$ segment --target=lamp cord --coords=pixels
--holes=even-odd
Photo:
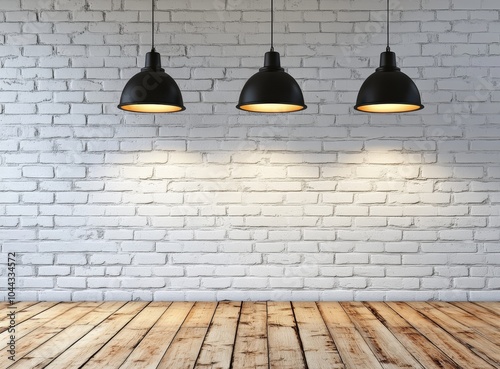
[[[271,51],[274,51],[274,0],[271,0]]]
[[[390,0],[387,0],[387,46],[386,51],[389,52],[390,52],[390,15],[389,5]]]
[[[154,0],[152,0],[152,50],[155,51],[155,40],[154,31],[155,23]]]

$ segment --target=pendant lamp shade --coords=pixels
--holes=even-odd
[[[298,84],[293,77],[284,71],[280,64],[280,54],[274,51],[270,51],[265,54],[264,66],[246,82],[241,92],[237,108],[243,110],[251,112],[270,113],[282,113],[299,111],[308,108],[305,104],[302,92]]]
[[[172,77],[169,76],[161,66],[160,54],[153,50],[146,55],[146,66],[138,73],[131,78],[125,86],[121,96],[120,103],[118,107],[122,110],[141,113],[168,113],[177,112],[185,110],[181,92],[177,84]]]
[[[305,104],[302,92],[298,84],[294,78],[284,71],[280,62],[280,54],[274,50],[274,1],[271,0],[271,50],[265,54],[264,63],[264,67],[260,68],[258,72],[248,79],[241,92],[237,108],[244,111],[262,113],[287,113],[300,111],[308,108]]]
[[[394,52],[386,51],[381,54],[381,58],[380,67],[375,70],[377,71],[367,78],[361,87],[356,102],[355,109],[359,111],[371,113],[400,113],[420,110],[424,108],[421,102],[420,94],[417,87],[410,77],[400,71],[396,64],[396,56]]]
[[[380,61],[380,66],[372,75],[367,78],[361,87],[354,108],[359,111],[370,113],[402,113],[420,110],[425,107],[422,105],[419,91],[412,79],[405,74],[397,67],[396,58],[396,54],[390,50],[389,41],[390,32],[389,31],[390,21],[389,0],[387,0],[387,46],[386,51],[381,54]]]
[[[118,108],[125,111],[140,113],[171,113],[185,110],[181,92],[177,84],[173,78],[167,74],[161,66],[161,58],[160,54],[156,52],[154,45],[154,0],[152,0],[152,51],[147,53],[146,58],[145,67],[128,81],[123,90]]]

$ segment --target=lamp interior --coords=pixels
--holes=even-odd
[[[177,112],[183,110],[182,107],[172,105],[154,104],[131,104],[125,105],[120,106],[121,109],[132,112],[145,113],[166,113]]]
[[[356,109],[364,112],[375,113],[399,113],[416,111],[422,108],[420,105],[406,104],[388,103],[390,104],[377,104],[363,105],[356,107]]]
[[[300,105],[289,104],[269,103],[262,103],[258,104],[249,104],[240,106],[239,109],[251,112],[272,113],[283,113],[299,111],[304,109],[304,107]]]

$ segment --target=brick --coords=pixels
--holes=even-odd
[[[292,167],[289,167],[287,171],[287,175],[291,178],[319,178],[319,168],[317,167],[309,167],[311,166],[303,167],[299,166],[295,167],[296,166]]]
[[[472,240],[473,238],[473,232],[469,230],[444,230],[439,232],[439,238],[443,240],[448,240],[455,241],[453,240],[462,241]]]
[[[442,167],[438,167],[434,166],[430,167],[424,166],[426,167],[422,167],[422,177],[425,178],[437,178],[439,179],[444,178],[448,178],[452,177],[453,173],[453,168]]]
[[[64,266],[40,266],[38,269],[38,274],[42,276],[65,276],[70,274],[70,267]]]
[[[54,178],[54,169],[53,167],[45,166],[26,166],[22,168],[22,173],[23,177],[28,178]]]
[[[351,193],[323,193],[322,196],[323,202],[330,203],[336,203],[334,204],[343,203],[352,203],[354,200],[354,195]]]
[[[400,290],[407,289],[405,290],[419,288],[419,278],[398,278],[386,277],[384,278],[373,278],[371,282],[371,286],[380,289],[402,289]]]
[[[19,277],[19,286],[22,288],[46,289],[54,288],[54,282],[53,278],[49,277]]]
[[[454,203],[461,204],[469,204],[473,203],[478,204],[484,203],[488,198],[488,194],[486,193],[475,193],[466,192],[462,193],[457,193],[453,194],[453,199]]]
[[[455,278],[454,281],[454,287],[458,289],[481,289],[485,287],[485,280],[484,278],[472,277],[467,277],[465,278],[461,277],[459,278]]]
[[[56,263],[58,264],[79,265],[83,265],[87,263],[87,260],[86,255],[82,254],[58,254],[56,258]]]
[[[369,208],[365,206],[349,206],[339,205],[335,207],[334,211],[335,215],[340,216],[367,216],[368,214]]]
[[[0,199],[0,203],[5,204],[17,204],[19,201],[20,197],[18,194],[14,193],[2,193]]]
[[[24,255],[23,254],[22,260],[23,264],[45,265],[49,265],[53,264],[54,260],[54,256],[53,254],[45,253],[41,254],[37,253],[29,253]]]
[[[396,277],[416,277],[433,276],[433,267],[421,266],[416,267],[412,266],[396,267],[392,266],[387,268],[387,276]]]
[[[337,254],[335,260],[336,258],[335,262],[338,264],[366,264],[369,262],[367,254]]]

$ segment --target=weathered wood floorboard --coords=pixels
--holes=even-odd
[[[17,303],[16,326],[15,361],[8,360],[7,344],[0,347],[0,369],[78,369],[82,368],[151,369],[384,369],[416,368],[425,369],[500,369],[500,303],[430,302],[376,302],[370,303],[350,302],[218,302],[115,302],[97,303],[93,302],[65,303]],[[9,323],[5,319],[9,306],[2,304],[0,311],[4,315],[0,331],[0,341],[7,343]]]

